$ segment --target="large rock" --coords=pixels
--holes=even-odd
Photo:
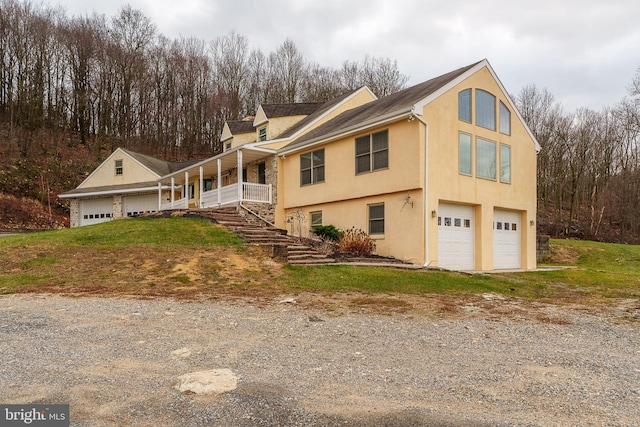
[[[219,394],[234,390],[237,386],[237,378],[231,370],[227,369],[217,369],[213,370],[203,371],[189,373],[178,377],[178,383],[175,388],[183,393],[206,394]]]

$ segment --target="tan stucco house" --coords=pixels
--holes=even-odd
[[[245,121],[227,122],[221,136],[224,152],[212,158],[161,174],[156,181],[156,209],[208,208],[233,204],[291,233],[306,236],[313,225],[330,224],[343,229],[354,227],[364,230],[376,241],[378,254],[392,256],[420,265],[458,270],[530,269],[536,268],[536,157],[539,147],[489,63],[483,60],[380,99],[365,87],[323,104],[262,104],[254,116]],[[88,178],[75,192],[103,182],[96,177]],[[113,156],[105,162],[113,169]],[[74,198],[74,191],[64,196]]]
[[[183,168],[194,162],[172,163],[120,148],[118,148],[75,189],[59,195],[59,198],[70,200],[70,227],[85,226],[136,215],[141,213],[158,211],[163,195],[166,199],[170,192],[168,186],[161,186],[159,195],[158,181],[162,176]]]

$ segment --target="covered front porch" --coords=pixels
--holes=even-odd
[[[274,150],[252,147],[238,147],[162,177],[158,182],[159,210],[195,209],[202,209],[218,207],[246,202],[268,204],[273,204],[273,183],[267,183],[267,159],[276,155]],[[169,191],[163,190],[168,185]],[[251,173],[247,172],[250,167]]]

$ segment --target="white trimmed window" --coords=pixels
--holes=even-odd
[[[324,182],[324,149],[314,151],[300,155],[300,179],[301,185],[307,185],[322,182]]]
[[[502,134],[509,135],[511,134],[511,115],[510,111],[504,103],[500,101],[500,112],[499,116],[500,120],[500,131]]]
[[[374,171],[388,168],[388,130],[356,138],[356,174]]]
[[[504,144],[500,144],[500,181],[504,183],[511,183],[511,146]]]
[[[258,129],[258,141],[266,141],[267,139],[267,130],[266,126],[264,126]]]
[[[385,230],[385,220],[384,203],[378,204],[368,205],[368,214],[369,234],[372,235],[378,234],[376,235],[384,234]]]
[[[477,177],[495,180],[496,178],[496,143],[492,141],[480,137],[476,137],[476,171]]]
[[[492,130],[496,131],[496,100],[495,96],[488,92],[477,88],[475,92],[476,104],[475,102],[476,110],[476,125]]]
[[[472,115],[471,111],[472,107],[471,100],[472,93],[471,89],[466,89],[459,92],[458,97],[459,97],[458,101],[459,113],[459,120],[471,123],[472,119]]]
[[[123,175],[123,160],[119,159],[120,160],[115,160],[115,174],[116,176],[120,176]]]
[[[315,211],[310,213],[311,227],[320,226],[322,226],[323,222],[322,217],[322,211]]]
[[[460,131],[459,136],[459,173],[465,175],[472,175],[472,136],[469,134]]]

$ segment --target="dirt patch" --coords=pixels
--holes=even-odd
[[[27,265],[30,259],[41,259],[54,253],[58,254],[48,267],[51,271],[50,277],[46,283],[19,288],[20,293],[57,293],[75,295],[84,295],[154,297],[171,297],[181,299],[216,298],[271,298],[280,291],[274,284],[276,278],[283,274],[282,265],[273,261],[258,247],[250,247],[238,254],[235,248],[225,247],[190,249],[180,253],[167,252],[143,245],[139,245],[122,250],[102,250],[92,247],[85,248],[80,255],[76,249],[53,248],[44,255],[40,249],[32,254],[26,247],[19,257],[8,257],[2,262],[14,273],[28,273],[32,267]]]

